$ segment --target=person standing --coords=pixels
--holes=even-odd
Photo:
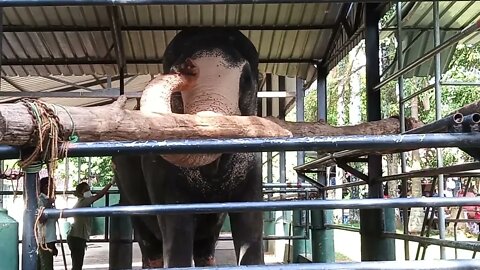
[[[54,270],[53,261],[53,257],[58,255],[58,251],[55,244],[56,244],[57,239],[55,223],[56,223],[56,219],[47,219],[45,220],[39,220],[39,224],[37,228],[37,233],[40,246],[38,250],[38,259],[39,261],[37,265],[37,270]],[[38,206],[40,208],[54,208],[55,197],[51,198],[48,197],[49,191],[54,192],[50,187],[49,180],[48,176],[40,179],[39,183]]]
[[[92,218],[87,216],[74,216],[74,222],[67,236],[67,242],[71,252],[72,266],[72,270],[81,270],[83,266],[87,240],[88,242],[91,232]],[[96,201],[103,197],[114,183],[113,181],[108,184],[98,193],[94,195],[91,192],[90,186],[85,182],[79,183],[76,187],[74,195],[78,198],[77,202],[73,208],[90,207]]]

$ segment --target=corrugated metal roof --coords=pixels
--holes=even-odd
[[[402,27],[409,28],[413,30],[404,30],[402,36],[404,52],[404,65],[407,65],[420,57],[433,48],[434,41],[433,30],[434,23],[433,14],[433,4],[430,2],[416,2],[410,9],[405,6],[403,7],[404,15]],[[464,28],[474,23],[480,19],[480,1],[439,1],[440,15],[441,42],[444,42]],[[422,77],[434,74],[434,61],[431,59],[422,65],[407,73],[405,77],[417,76]],[[452,59],[456,46],[455,44],[449,48],[444,50],[441,54],[442,70],[445,71]],[[475,44],[480,42],[480,32],[478,31],[459,41],[460,43]],[[398,70],[394,64],[390,69],[383,73],[387,76]],[[386,24],[387,27],[396,27],[396,17]],[[394,32],[383,32],[383,37],[396,34]]]
[[[261,59],[268,60],[309,59],[324,59],[333,31],[331,26],[336,24],[345,4],[338,3],[298,4],[187,5],[125,6],[120,7],[120,20],[124,28],[123,33],[125,56],[128,61],[127,72],[131,74],[156,74],[162,71],[159,63],[165,48],[178,31],[171,29],[193,26],[214,26],[247,27],[242,32],[253,42],[259,52]],[[93,75],[116,74],[114,40],[109,29],[110,23],[107,8],[100,6],[86,6],[82,7],[26,7],[4,8],[4,28],[26,26],[31,31],[13,32],[4,32],[3,52],[4,60],[3,74],[9,76],[46,75]],[[315,79],[315,70],[311,63],[264,63],[260,65],[261,72],[293,77],[300,77],[311,81]],[[283,26],[310,28],[320,26],[325,29],[287,30]],[[89,64],[88,61],[94,61],[108,64]],[[276,25],[284,30],[272,30]],[[96,31],[84,31],[90,26]],[[63,31],[53,31],[56,27]],[[66,65],[73,60],[75,64]],[[36,31],[41,26],[42,31]]]

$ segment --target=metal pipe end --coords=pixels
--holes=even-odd
[[[452,116],[454,123],[459,124],[463,122],[464,121],[464,117],[462,113],[456,113]]]
[[[480,113],[474,113],[472,114],[471,115],[471,119],[473,123],[478,124],[480,123]]]

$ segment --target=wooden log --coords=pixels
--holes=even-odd
[[[197,80],[198,70],[193,63],[186,62],[177,73],[158,76],[149,83],[142,95],[140,111],[125,110],[126,97],[122,96],[112,104],[104,106],[92,107],[66,107],[49,104],[25,103],[5,104],[0,105],[0,144],[9,145],[38,145],[37,125],[38,121],[34,121],[34,115],[43,115],[53,114],[61,127],[59,136],[61,140],[65,140],[71,135],[76,135],[81,142],[110,141],[163,140],[176,139],[213,138],[289,137],[294,136],[372,134],[388,134],[399,133],[399,120],[392,118],[353,126],[339,127],[332,127],[322,122],[314,123],[300,123],[286,122],[273,118],[268,119],[252,116],[227,116],[206,114],[196,115],[176,114],[171,112],[171,93],[181,91],[188,91]],[[45,132],[51,132],[51,125],[44,125],[46,129],[42,134],[45,139]],[[44,124],[53,119],[43,117]],[[44,110],[47,106],[52,110]]]
[[[264,118],[253,116],[207,116],[176,114],[172,113],[162,114],[147,113],[123,109],[127,98],[122,96],[113,104],[95,107],[67,107],[52,105],[64,130],[63,139],[67,139],[74,132],[82,142],[106,141],[164,140],[177,139],[212,138],[278,137],[326,135],[381,134],[394,134],[399,132],[399,120],[392,118],[352,126],[334,127],[321,122],[315,123],[306,123],[286,122],[272,118]],[[20,103],[0,105],[0,144],[7,145],[27,145],[35,142],[34,133],[35,123],[27,107]]]

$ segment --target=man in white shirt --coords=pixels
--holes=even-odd
[[[40,245],[38,257],[39,258],[38,269],[41,270],[53,270],[53,256],[58,256],[58,251],[55,245],[57,240],[56,229],[55,225],[56,221],[55,219],[48,219],[46,220],[40,220],[37,229],[38,240]],[[49,189],[50,189],[52,193],[54,192],[49,184],[49,177],[40,178],[39,189],[40,192],[38,196],[38,207],[50,208],[54,208],[55,197],[51,198],[48,197]]]
[[[447,197],[453,197],[453,192],[456,186],[456,185],[453,179],[451,178],[447,178],[446,184],[446,188],[444,192],[444,196]]]

